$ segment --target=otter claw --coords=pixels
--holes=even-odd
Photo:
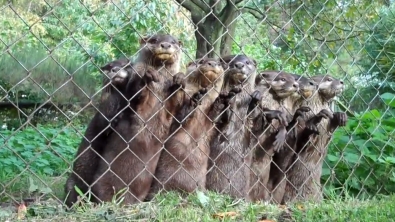
[[[318,116],[320,116],[326,119],[330,118],[331,119],[335,118],[334,117],[333,113],[326,109],[323,109],[319,112]]]
[[[149,68],[151,69],[147,69],[143,77],[143,79],[144,79],[146,83],[153,82],[151,81],[155,82],[158,82],[159,80],[158,76],[158,72],[156,70]]]
[[[250,96],[252,96],[252,100],[253,102],[257,102],[262,100],[263,96],[260,92],[261,91],[255,90],[257,91],[254,91],[252,95]]]
[[[177,74],[173,76],[173,85],[177,86],[181,86],[183,88],[185,87],[185,83],[184,74],[181,72],[177,73]]]
[[[300,109],[299,107],[297,111],[302,112],[308,112],[312,110],[308,107],[300,107]]]
[[[346,114],[347,113],[341,112],[336,112],[333,114],[333,118],[337,121],[339,127],[340,126],[345,126],[347,122],[347,118],[348,118]]]

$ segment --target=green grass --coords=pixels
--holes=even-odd
[[[89,204],[85,204],[71,211],[66,211],[65,207],[55,198],[48,198],[44,201],[37,201],[27,206],[27,211],[24,215],[26,220],[41,220],[45,221],[49,220],[66,221],[124,221],[258,221],[262,220],[277,221],[357,221],[394,221],[395,215],[395,196],[389,196],[363,201],[358,201],[353,199],[343,200],[327,200],[320,204],[306,203],[301,203],[285,206],[270,205],[262,203],[249,203],[239,200],[233,200],[227,196],[223,196],[210,192],[203,193],[199,192],[190,195],[186,197],[182,197],[178,193],[170,192],[170,193],[158,195],[154,201],[130,206],[119,206],[114,202],[96,206]],[[16,207],[0,207],[0,220],[4,220],[15,221],[18,216]],[[226,216],[220,218],[217,216],[227,212],[235,216]]]

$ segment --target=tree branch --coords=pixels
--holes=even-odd
[[[262,19],[266,18],[266,14],[256,9],[249,7],[244,7],[240,9],[243,10],[248,13],[255,17],[258,20],[264,20]],[[281,32],[279,31],[284,29],[282,28],[277,25],[273,23],[267,19],[266,22],[270,25],[272,29],[278,33]]]
[[[232,22],[232,18],[231,18],[232,13],[236,12],[237,8],[234,4],[233,6],[232,0],[226,0],[227,4],[225,6],[219,14],[219,16],[224,25],[227,26]]]
[[[316,15],[316,17],[326,23],[331,25],[335,28],[346,32],[370,32],[367,30],[355,30],[345,29],[341,27],[336,26],[334,23],[320,17]],[[345,23],[347,23],[346,21]]]
[[[313,38],[314,40],[324,42],[332,42],[343,41],[357,37],[361,35],[361,33],[358,33],[354,35],[348,37],[335,39],[329,40],[325,39],[327,38],[321,39],[314,37]]]
[[[176,0],[177,2],[191,13],[192,22],[196,24],[202,17],[200,12],[202,11],[198,9],[200,8],[191,1],[189,0]]]
[[[202,11],[207,13],[211,11],[210,7],[206,4],[205,5],[204,0],[191,0],[193,4],[194,4],[199,7]]]

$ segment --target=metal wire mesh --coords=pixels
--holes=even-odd
[[[0,38],[1,128],[0,170],[1,202],[8,203],[54,199],[64,203],[66,193],[64,187],[77,158],[91,152],[101,157],[90,161],[85,158],[80,167],[93,168],[94,179],[83,186],[96,187],[91,195],[112,196],[126,187],[125,203],[141,202],[155,195],[149,187],[190,192],[206,189],[239,198],[276,203],[288,201],[350,196],[362,198],[393,194],[395,177],[394,166],[394,93],[393,56],[395,48],[393,34],[394,7],[388,1],[314,1],[203,0],[108,1],[90,0],[82,1],[24,0],[20,1],[2,1],[0,8]],[[157,33],[168,33],[183,43],[180,47],[180,70],[166,70],[158,67],[160,82],[133,86],[138,92],[127,98],[125,91],[116,86],[114,75],[119,77],[122,73],[105,72],[100,68],[121,57],[136,59],[152,41],[144,38]],[[203,64],[200,58],[215,58],[218,64],[224,64],[224,73],[217,78],[226,78],[241,60],[246,67],[256,67],[257,78],[266,70],[278,70],[275,76],[268,75],[256,84],[238,84],[242,92],[236,92],[233,99],[229,95],[230,88],[207,87],[200,105],[189,82],[182,88],[173,77],[181,70],[187,80],[187,64],[198,67]],[[323,90],[335,90],[324,78],[317,80],[314,76],[329,74],[332,81],[346,86],[342,93],[329,102],[324,100],[319,106],[306,99],[290,107],[289,98],[278,98],[277,83],[292,80],[281,78],[281,71],[300,75],[292,81],[302,84],[301,76],[315,82],[321,90],[315,90],[313,96],[323,98]],[[335,116],[324,118],[318,126],[319,136],[311,136],[310,144],[294,145],[303,139],[297,136],[312,129],[307,120],[326,108]],[[299,106],[308,106],[312,109],[293,125],[289,123],[280,148],[273,148],[273,143],[282,134],[281,119],[290,122]],[[88,138],[86,131],[88,124],[96,124],[94,116],[106,120],[104,126]],[[148,69],[138,70],[132,62],[133,72],[143,74],[134,76],[145,83]],[[348,117],[346,126],[330,128],[342,118],[340,113],[345,113]],[[105,149],[99,152],[90,144],[101,136],[108,139],[97,143]],[[84,137],[90,148],[77,155],[77,150]],[[227,55],[246,55],[251,59],[246,63],[238,57],[223,61]],[[103,112],[121,104],[116,113],[111,117]],[[197,104],[186,113],[180,114],[184,104]],[[119,93],[121,98],[103,97],[112,86],[112,95]],[[186,93],[180,102],[171,99],[180,92]],[[248,106],[256,97],[260,102],[251,111]],[[169,83],[180,87],[167,95]],[[214,104],[222,108],[214,116]],[[135,100],[139,101],[136,108],[131,106]],[[79,179],[85,180],[87,175],[78,175]],[[255,90],[260,90],[260,97],[255,94]],[[134,84],[140,80],[128,80]],[[125,70],[126,63],[119,67]],[[101,175],[95,172],[100,168]]]

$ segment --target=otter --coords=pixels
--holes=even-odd
[[[182,43],[174,37],[170,35],[158,34],[141,39],[139,52],[135,62],[144,64],[156,70],[155,74],[157,82],[152,81],[147,83],[142,91],[140,92],[139,101],[133,112],[124,113],[116,128],[117,133],[112,134],[103,154],[103,158],[99,165],[94,178],[96,179],[92,189],[97,198],[101,202],[106,202],[111,200],[113,196],[126,188],[123,198],[122,204],[133,204],[144,200],[149,191],[163,144],[166,139],[167,139],[174,114],[178,111],[182,103],[176,95],[178,90],[186,84],[183,81],[184,74],[180,72],[181,51]]]
[[[256,75],[256,70],[257,64],[255,60],[245,55],[230,55],[222,58],[224,65],[227,69],[222,90],[226,91],[232,88],[242,88],[242,92],[237,94],[234,101],[224,115],[223,119],[226,118],[218,129],[221,136],[213,140],[210,146],[210,155],[206,179],[206,189],[230,195],[235,198],[246,198],[249,184],[249,167],[251,163],[251,157],[249,148],[250,134],[249,129],[256,117],[251,110],[262,97],[259,91],[254,91],[254,86]]]
[[[288,107],[291,115],[293,115],[292,121],[288,123],[286,129],[288,133],[286,137],[286,142],[281,150],[273,155],[273,160],[271,164],[268,185],[268,189],[271,195],[271,201],[275,203],[280,204],[283,196],[286,183],[285,178],[285,172],[296,151],[295,150],[297,134],[297,127],[303,127],[301,121],[298,119],[303,117],[305,112],[310,112],[310,107],[300,106],[304,100],[310,98],[314,93],[317,89],[318,85],[313,81],[306,77],[295,74],[291,74],[299,84],[299,91],[287,98],[291,99],[291,107]]]
[[[320,181],[323,159],[326,155],[327,151],[327,146],[335,129],[340,126],[345,126],[347,121],[347,114],[340,112],[330,113],[330,103],[333,98],[343,92],[344,86],[343,82],[328,75],[319,75],[311,78],[318,84],[318,92],[309,99],[302,103],[303,106],[307,106],[311,109],[312,113],[318,113],[317,115],[306,113],[306,126],[299,131],[298,134],[296,149],[297,153],[294,157],[294,162],[289,165],[286,174],[287,181],[284,196],[282,202],[285,203],[297,200],[309,200],[318,201],[322,200],[322,194],[320,190]]]
[[[257,121],[253,127],[252,137],[250,146],[253,148],[253,158],[250,173],[249,199],[253,201],[264,200],[269,200],[269,190],[268,183],[272,156],[281,150],[285,142],[287,133],[286,128],[289,119],[287,113],[292,106],[292,101],[291,96],[298,91],[299,85],[292,75],[286,72],[272,71],[264,71],[259,74],[260,81],[257,81],[257,88],[264,96],[261,101],[260,107],[265,110],[272,110],[271,116],[264,112],[264,121]],[[276,116],[275,120],[272,119]]]
[[[214,59],[204,58],[198,62],[190,63],[187,68],[187,77],[185,91],[186,97],[189,94],[195,93],[199,90],[198,95],[204,89],[204,95],[197,96],[201,100],[199,104],[195,98],[190,101],[186,100],[177,118],[182,121],[181,126],[177,120],[172,124],[179,127],[165,144],[165,148],[160,157],[155,174],[156,179],[153,183],[149,198],[150,199],[161,190],[169,191],[174,189],[183,193],[191,193],[197,189],[204,190],[205,186],[208,156],[210,152],[208,145],[215,135],[214,123],[216,118],[227,104],[226,99],[229,95],[233,96],[234,91],[230,93],[226,92],[219,93],[221,89],[224,77],[223,73],[224,71],[220,62]]]
[[[83,138],[78,149],[73,166],[73,170],[66,182],[65,188],[65,192],[67,196],[65,202],[68,207],[70,207],[77,202],[78,195],[74,187],[77,186],[84,194],[88,191],[93,181],[93,177],[98,165],[99,157],[102,153],[110,135],[116,126],[119,119],[119,114],[122,114],[122,109],[126,108],[128,104],[128,100],[132,99],[131,104],[134,104],[137,93],[143,86],[140,82],[144,79],[140,78],[143,75],[142,70],[138,66],[131,63],[129,59],[117,59],[100,68],[108,77],[103,77],[103,89],[98,109],[94,116],[88,125]],[[141,76],[132,77],[134,73],[138,74]],[[129,89],[128,85],[134,85]],[[149,74],[145,76],[151,76]]]

